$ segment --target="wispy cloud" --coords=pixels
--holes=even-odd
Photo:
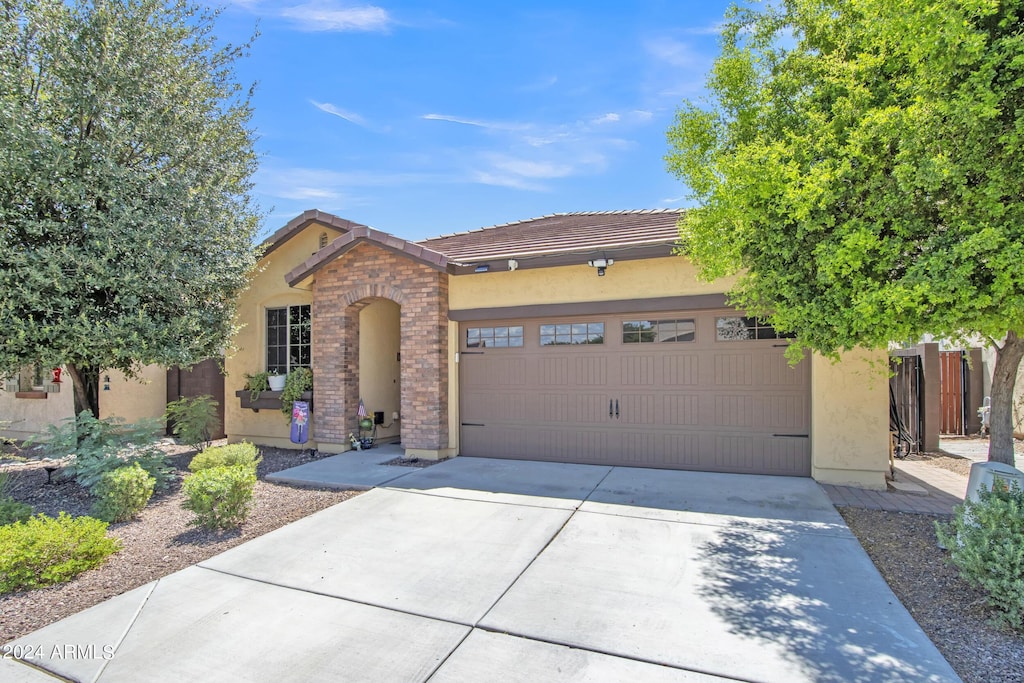
[[[356,5],[329,0],[313,0],[304,4],[288,5],[268,0],[232,0],[231,5],[268,17],[272,16],[286,19],[298,30],[308,32],[387,32],[397,23],[388,11],[378,6],[366,4]]]
[[[550,161],[540,161],[497,155],[490,155],[490,160],[494,168],[526,178],[544,179],[559,178],[571,175],[574,170],[572,165]]]
[[[393,21],[389,13],[382,8],[373,5],[353,6],[343,6],[329,0],[322,0],[294,6],[281,8],[279,15],[290,20],[301,30],[316,32],[386,32],[391,28]]]
[[[603,115],[592,120],[592,123],[599,125],[608,123],[612,123],[617,122],[621,120],[621,116],[619,114],[612,112]]]
[[[487,130],[498,131],[520,131],[527,130],[530,126],[526,124],[510,122],[491,121],[467,118],[432,113],[421,116],[422,119],[427,120],[446,122],[475,127]]]
[[[646,40],[645,47],[646,51],[660,61],[664,62],[673,67],[689,69],[701,67],[707,63],[707,57],[688,43],[666,37],[659,37]]]
[[[557,84],[559,79],[556,75],[551,75],[526,84],[519,87],[518,90],[522,92],[534,92],[546,90]]]
[[[312,105],[324,112],[338,117],[356,125],[364,127],[368,127],[366,120],[358,114],[345,110],[330,103],[323,103],[313,100],[309,100]]]
[[[497,121],[433,113],[421,116],[423,120],[453,123],[485,130],[494,143],[487,149],[459,148],[458,157],[473,182],[530,191],[550,191],[556,181],[578,175],[590,175],[605,172],[613,151],[631,147],[636,143],[622,135],[609,135],[609,131],[625,132],[648,123],[654,115],[645,110],[635,109],[622,112],[608,112],[569,123],[547,123],[524,121]],[[479,140],[467,139],[467,144],[479,144]]]

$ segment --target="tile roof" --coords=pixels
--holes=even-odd
[[[416,244],[444,254],[452,261],[463,263],[486,260],[607,249],[623,247],[674,243],[679,239],[677,223],[682,211],[677,209],[652,209],[646,210],[598,212],[559,213],[536,218],[423,240]]]
[[[304,212],[290,221],[264,241],[264,256],[275,250],[312,223],[317,223],[334,228],[343,233],[357,227],[367,227],[362,225],[323,211],[312,209]]]

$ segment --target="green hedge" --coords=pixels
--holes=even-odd
[[[98,498],[90,512],[99,519],[108,522],[118,522],[132,519],[146,506],[153,493],[156,480],[137,463],[105,473],[93,488],[92,493]]]
[[[254,470],[260,459],[256,445],[246,442],[209,447],[197,454],[189,464],[189,471],[197,472],[214,467],[242,465],[251,466]]]
[[[119,549],[119,541],[106,535],[107,523],[90,517],[73,517],[62,511],[56,519],[39,514],[26,521],[0,527],[0,593],[50,585],[67,581],[83,571],[99,566],[111,554]]]
[[[183,482],[182,489],[186,497],[183,506],[195,514],[192,524],[210,529],[227,529],[239,526],[247,517],[256,481],[255,465],[242,464],[230,466],[216,466],[201,470],[187,477]]]

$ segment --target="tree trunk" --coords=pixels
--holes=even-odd
[[[72,379],[74,394],[74,406],[75,416],[86,410],[90,411],[94,417],[99,418],[99,407],[98,403],[99,373],[88,368],[82,368],[72,364],[67,364],[66,369],[68,374]]]
[[[1013,404],[1014,388],[1018,370],[1024,355],[1024,339],[1019,338],[1015,332],[1010,331],[1003,345],[996,347],[996,361],[993,373],[991,392],[990,439],[989,460],[1014,466],[1013,417]]]

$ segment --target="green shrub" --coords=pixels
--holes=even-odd
[[[246,465],[255,468],[261,459],[254,443],[242,442],[208,448],[194,456],[188,467],[191,472],[198,472],[212,467],[225,466]]]
[[[31,517],[34,511],[32,506],[18,501],[11,498],[0,499],[0,526],[8,525],[20,521],[25,521]]]
[[[197,517],[190,523],[209,529],[226,529],[236,527],[244,521],[248,513],[256,481],[255,466],[249,465],[235,465],[233,466],[214,466],[197,472],[185,478],[182,488],[186,498],[183,504],[186,509],[194,513]]]
[[[49,457],[60,458],[74,455],[72,462],[65,468],[65,472],[83,486],[90,489],[96,485],[105,473],[136,461],[156,480],[156,490],[165,490],[174,479],[174,469],[165,455],[158,447],[157,441],[163,428],[158,420],[143,420],[129,425],[119,418],[96,419],[90,411],[84,411],[75,418],[70,418],[57,425],[51,425],[43,439],[45,452]]]
[[[92,515],[106,522],[119,522],[131,519],[146,506],[154,491],[155,479],[142,468],[136,461],[128,466],[124,466],[104,474],[92,491],[97,499],[91,511]]]
[[[171,426],[172,432],[181,442],[198,449],[208,447],[214,433],[220,425],[216,409],[219,404],[209,395],[202,395],[191,398],[182,398],[167,404],[165,417]]]
[[[978,501],[967,500],[956,508],[952,525],[936,524],[940,543],[950,549],[952,562],[959,568],[961,577],[971,584],[982,588],[987,594],[987,602],[993,609],[993,621],[998,625],[1020,631],[1024,630],[1024,492],[1015,484],[1009,488],[998,479],[993,491],[982,489]]]
[[[57,519],[39,514],[26,521],[0,527],[0,593],[49,585],[66,581],[83,571],[99,566],[111,554],[119,550],[119,541],[106,536],[107,523],[90,517],[74,518],[62,511]]]
[[[12,495],[17,479],[13,472],[0,472],[0,526],[11,524],[18,521],[24,521],[31,517],[34,511],[32,506],[15,500]]]

